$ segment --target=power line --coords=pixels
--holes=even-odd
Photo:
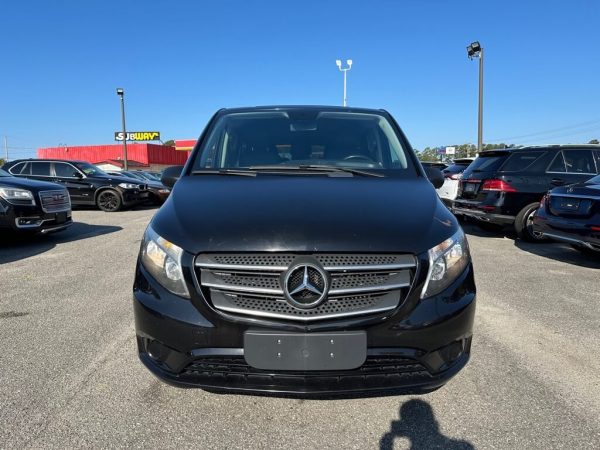
[[[592,124],[600,124],[600,120],[594,120],[562,127],[557,128],[550,130],[541,131],[518,136],[507,137],[496,139],[490,139],[487,141],[494,142],[507,141],[512,140],[535,136],[543,135],[548,134],[554,134],[557,132],[573,129],[579,128],[584,126],[588,126]]]

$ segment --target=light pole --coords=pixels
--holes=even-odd
[[[478,41],[476,41],[467,46],[468,59],[479,58],[479,89],[478,112],[478,152],[482,152],[483,142],[483,70],[484,54],[483,49]]]
[[[337,61],[336,59],[336,64],[338,68],[343,74],[343,106],[346,107],[347,105],[347,76],[346,72],[350,70],[353,62],[351,59],[346,60],[347,67],[345,68],[342,67],[342,61],[338,59]]]
[[[120,97],[121,103],[122,128],[123,134],[123,158],[124,170],[127,171],[128,169],[127,146],[127,142],[126,144],[127,139],[126,128],[125,117],[124,96],[124,92],[123,88],[117,88],[116,91],[117,95]]]

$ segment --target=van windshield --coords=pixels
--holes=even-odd
[[[407,151],[389,122],[383,115],[353,112],[306,110],[289,110],[234,113],[226,114],[219,118],[194,161],[193,170],[214,169],[245,169],[255,167],[309,166],[313,165],[355,169],[386,170],[416,174]]]

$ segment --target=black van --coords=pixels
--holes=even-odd
[[[117,177],[109,175],[97,167],[85,161],[37,159],[29,159],[27,160],[15,160],[5,164],[2,168],[15,176],[58,183],[67,188],[73,205],[95,205],[103,211],[112,212],[139,204],[148,198],[147,183],[139,182],[127,177]]]
[[[283,106],[221,110],[213,117],[197,143],[185,167],[165,169],[162,181],[175,189],[148,226],[141,246],[133,290],[136,331],[140,359],[158,378],[178,386],[195,386],[219,390],[323,395],[331,393],[429,392],[443,385],[463,368],[469,359],[475,306],[475,284],[467,240],[454,215],[441,203],[434,188],[444,182],[439,169],[424,170],[394,119],[386,111],[356,108]]]
[[[474,218],[485,228],[501,227],[507,225],[513,225],[518,237],[532,242],[544,240],[543,235],[533,229],[533,218],[545,193],[553,187],[583,182],[600,173],[600,145],[556,145],[554,146],[536,146],[487,151],[481,152],[475,160],[465,171],[460,182],[458,198],[453,202],[452,211],[456,214]]]

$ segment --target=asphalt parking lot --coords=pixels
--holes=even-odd
[[[30,241],[9,239],[0,240],[0,448],[82,447],[311,448],[449,448],[466,449],[599,448],[600,433],[600,261],[589,260],[562,244],[525,244],[510,237],[486,233],[466,224],[478,282],[478,306],[471,362],[455,379],[438,391],[424,396],[323,400],[311,400],[215,394],[196,389],[182,390],[160,383],[137,361],[131,302],[133,271],[142,232],[155,210],[143,209],[110,214],[88,210],[73,212],[76,223],[68,231]]]

